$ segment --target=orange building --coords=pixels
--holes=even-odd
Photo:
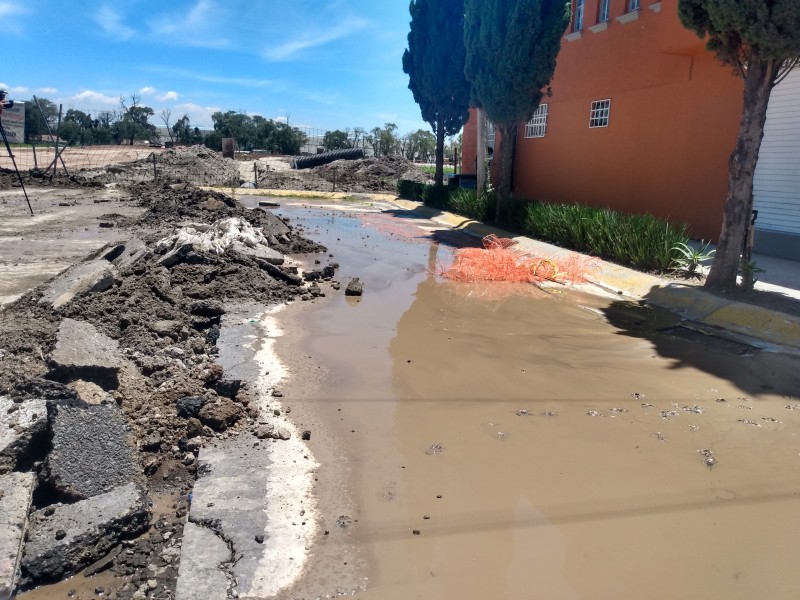
[[[727,189],[728,159],[736,141],[742,105],[742,81],[705,49],[705,43],[678,20],[676,0],[573,0],[573,22],[564,36],[552,85],[552,97],[546,97],[533,119],[520,127],[515,156],[513,189],[515,197],[608,207],[625,212],[647,213],[689,223],[693,236],[713,240],[719,235]],[[475,173],[476,119],[471,118],[463,133],[463,171]]]

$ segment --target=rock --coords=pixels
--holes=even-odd
[[[197,396],[186,396],[178,400],[176,404],[177,414],[180,417],[189,419],[193,418],[197,418],[204,405],[208,402],[208,398]]]
[[[46,442],[45,438],[47,431],[47,409],[45,400],[28,400],[18,403],[7,397],[0,395],[0,474],[9,472],[21,465],[35,446]]]
[[[345,294],[347,296],[361,296],[363,293],[363,285],[358,277],[351,279],[347,286],[346,285]]]
[[[188,521],[184,528],[175,600],[209,600],[228,597],[229,580],[222,569],[209,567],[232,561],[231,552],[227,544],[210,529]]]
[[[313,271],[308,271],[303,274],[303,279],[306,281],[316,281],[322,278],[322,272],[318,270],[311,270]]]
[[[23,588],[28,588],[43,582],[53,581],[72,575],[106,555],[124,537],[130,537],[146,529],[150,515],[148,498],[141,488],[131,482],[110,491],[73,504],[57,504],[52,516],[45,516],[42,509],[32,515],[30,529],[21,564]],[[60,539],[56,539],[58,530],[66,534]]]
[[[262,439],[288,440],[291,438],[291,434],[287,428],[283,427],[276,428],[273,424],[260,424],[256,428],[254,432],[257,438]]]
[[[150,452],[155,452],[159,451],[162,443],[162,437],[158,432],[154,432],[141,441],[141,446],[142,450]]]
[[[332,265],[326,265],[322,270],[322,278],[328,280],[326,279],[331,279],[335,274],[335,267]]]
[[[223,431],[238,421],[244,414],[242,407],[226,398],[215,401],[206,403],[199,412],[198,417],[201,422],[216,431]]]
[[[311,439],[311,431],[309,430],[304,430],[302,433],[302,440],[303,440],[307,441]]]
[[[194,438],[198,436],[202,436],[204,432],[202,423],[196,418],[189,418],[187,422],[187,436],[190,438]]]
[[[81,379],[96,383],[105,389],[115,389],[118,385],[118,373],[122,365],[122,361],[118,343],[100,332],[90,323],[67,318],[63,320],[58,330],[55,348],[46,360],[51,369],[50,376],[56,379]]]
[[[142,260],[150,256],[151,252],[143,241],[137,238],[132,238],[131,240],[114,248],[105,255],[104,258],[111,261],[116,268],[121,271],[132,267]]]
[[[0,599],[9,599],[13,597],[19,572],[19,565],[22,553],[22,546],[28,523],[27,517],[35,481],[35,475],[28,473],[15,473],[0,475]]]
[[[47,400],[70,399],[77,399],[78,395],[76,391],[59,382],[41,378],[34,377],[26,378],[16,384],[10,395],[13,399],[30,398]]]
[[[112,398],[110,394],[94,383],[81,380],[76,380],[69,385],[76,391],[81,401],[94,405],[101,404]]]
[[[264,244],[260,244],[254,247],[250,247],[239,242],[235,242],[229,247],[228,252],[237,253],[257,258],[274,265],[281,265],[285,263],[285,258],[283,254],[275,250]]]
[[[177,341],[180,336],[182,325],[181,321],[171,320],[159,320],[151,322],[148,326],[148,329],[161,337],[168,337]]]
[[[93,293],[98,293],[111,288],[117,275],[116,268],[106,260],[100,259],[82,263],[71,268],[60,275],[49,284],[39,301],[40,305],[56,309],[68,303],[75,298],[81,297]]]
[[[190,308],[191,314],[200,316],[211,317],[221,316],[226,313],[222,303],[214,300],[204,299],[202,300],[197,300],[191,303]]]
[[[133,448],[129,441],[126,420],[121,410],[116,405],[74,406],[52,402],[48,406],[50,425],[52,432],[52,449],[45,464],[43,478],[68,499],[83,499],[102,494],[111,488],[124,485],[134,480],[137,470]]]
[[[317,283],[313,283],[308,289],[309,294],[313,297],[317,297],[324,296],[324,294],[321,289]]]

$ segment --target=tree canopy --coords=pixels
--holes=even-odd
[[[456,135],[467,121],[471,87],[464,74],[466,51],[464,44],[464,0],[411,0],[409,9],[411,17],[408,47],[402,56],[403,71],[409,75],[409,88],[421,110],[422,119],[430,124],[436,136],[436,162],[435,181],[438,186],[443,184],[443,152],[445,136]]]
[[[731,65],[744,80],[743,110],[737,142],[729,160],[729,185],[723,216],[722,229],[713,263],[706,283],[707,287],[730,290],[736,287],[738,270],[741,265],[744,273],[752,271],[742,250],[753,205],[753,181],[766,119],[767,110],[772,89],[790,70],[797,66],[800,55],[800,3],[796,0],[679,0],[678,7],[680,19],[685,26],[707,40],[707,46],[724,64]]]
[[[324,135],[322,144],[324,149],[327,151],[350,148],[351,147],[349,137],[346,131],[334,130],[332,131],[327,131]]]
[[[570,20],[570,3],[564,0],[465,0],[465,15],[464,36],[466,51],[465,75],[472,85],[473,102],[485,110],[488,118],[502,133],[498,190],[498,208],[510,195],[513,164],[513,153],[519,123],[529,120],[545,93],[554,73],[562,36]]]

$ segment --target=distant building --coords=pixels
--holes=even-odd
[[[695,237],[715,240],[719,234],[727,191],[728,158],[735,145],[741,113],[743,82],[704,48],[706,43],[680,25],[675,0],[573,0],[573,21],[565,33],[552,86],[552,96],[546,97],[530,122],[520,127],[515,155],[513,189],[516,197],[608,207],[625,212],[648,213],[689,223]],[[796,72],[774,90],[756,178],[757,252],[800,257],[800,74]],[[474,174],[477,135],[474,112],[464,131],[463,171]]]

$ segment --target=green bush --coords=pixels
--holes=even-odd
[[[397,183],[397,195],[402,198],[412,200],[416,200],[418,201],[422,199],[426,184],[410,180],[399,179]]]
[[[448,203],[449,192],[446,186],[425,185],[422,190],[421,199],[425,205],[441,209],[447,209]]]
[[[447,208],[451,211],[478,221],[484,221],[488,219],[492,213],[496,202],[494,194],[492,193],[478,195],[475,190],[461,188],[457,188],[449,192]]]
[[[687,241],[687,224],[671,222],[648,215],[623,214],[606,208],[598,208],[578,205],[531,202],[527,207],[523,228],[524,233],[584,252],[606,258],[644,270],[667,271],[675,257],[675,248],[679,243]]]

